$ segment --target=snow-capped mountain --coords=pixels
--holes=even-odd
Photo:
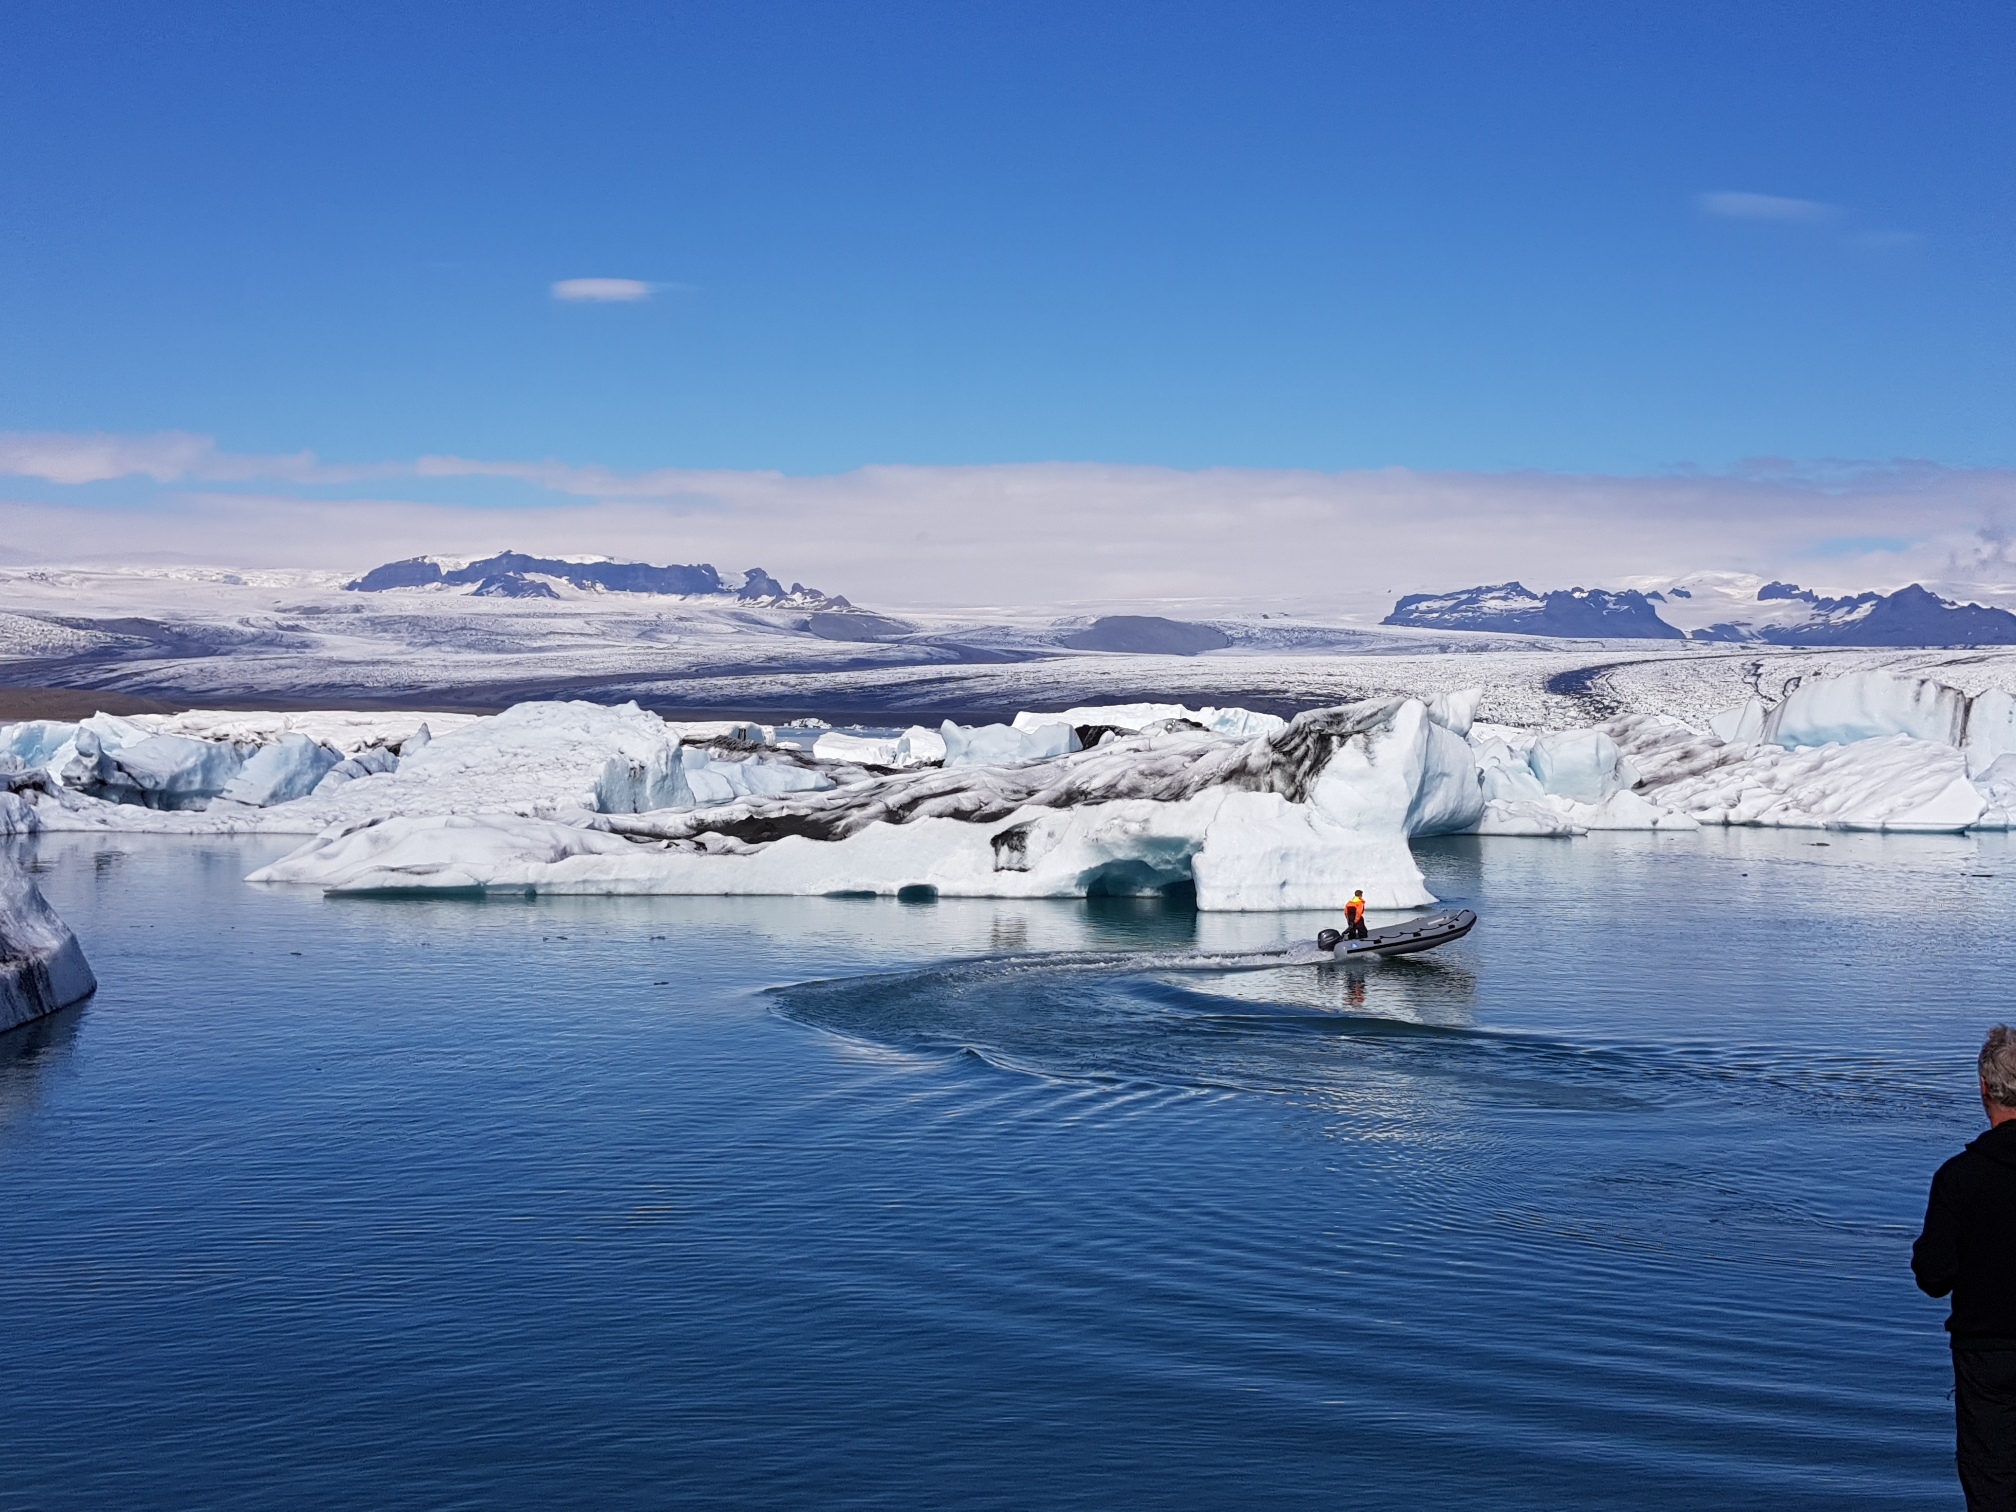
[[[787,588],[759,567],[739,575],[719,573],[711,564],[653,566],[647,563],[536,557],[509,551],[460,565],[441,558],[423,556],[380,565],[345,585],[349,591],[380,592],[419,588],[461,589],[481,597],[560,598],[562,585],[580,591],[682,596],[727,594],[743,601],[795,608],[844,610],[852,607],[847,600],[795,582]]]
[[[1382,623],[1390,626],[1491,631],[1543,636],[1670,639],[1685,639],[1685,632],[1663,621],[1647,595],[1635,590],[1609,591],[1578,588],[1539,594],[1514,581],[1439,595],[1418,594],[1402,597]]]
[[[1576,589],[1539,594],[1516,582],[1483,586],[1440,595],[1411,595],[1400,599],[1384,624],[1560,637],[1613,637],[1805,646],[1876,647],[1942,647],[2016,644],[2016,615],[2004,609],[1945,599],[1914,583],[1889,594],[1869,592],[1831,598],[1791,583],[1723,574],[1701,574],[1687,580],[1640,580],[1641,586],[1614,591]]]

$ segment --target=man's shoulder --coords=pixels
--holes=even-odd
[[[1990,1182],[1998,1185],[2016,1183],[2016,1166],[2009,1162],[2016,1153],[2016,1124],[2005,1124],[1978,1137],[1940,1166],[1934,1176],[1934,1186],[1969,1186]]]

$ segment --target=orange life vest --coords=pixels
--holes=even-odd
[[[1347,923],[1358,923],[1365,911],[1365,905],[1361,898],[1354,898],[1346,903],[1344,911]]]

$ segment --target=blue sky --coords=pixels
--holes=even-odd
[[[1200,467],[1658,473],[1756,458],[1924,458],[1956,468],[2016,463],[2016,9],[2004,5],[1055,5],[15,5],[0,20],[0,431],[212,434],[226,450],[368,461],[433,453],[653,467],[839,472],[873,462],[948,465],[1065,460]],[[564,302],[551,287],[581,277],[652,284],[637,302]]]

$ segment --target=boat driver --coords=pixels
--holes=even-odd
[[[1352,897],[1345,906],[1346,929],[1345,940],[1360,940],[1368,938],[1368,931],[1365,922],[1366,904],[1362,889],[1355,890]]]

